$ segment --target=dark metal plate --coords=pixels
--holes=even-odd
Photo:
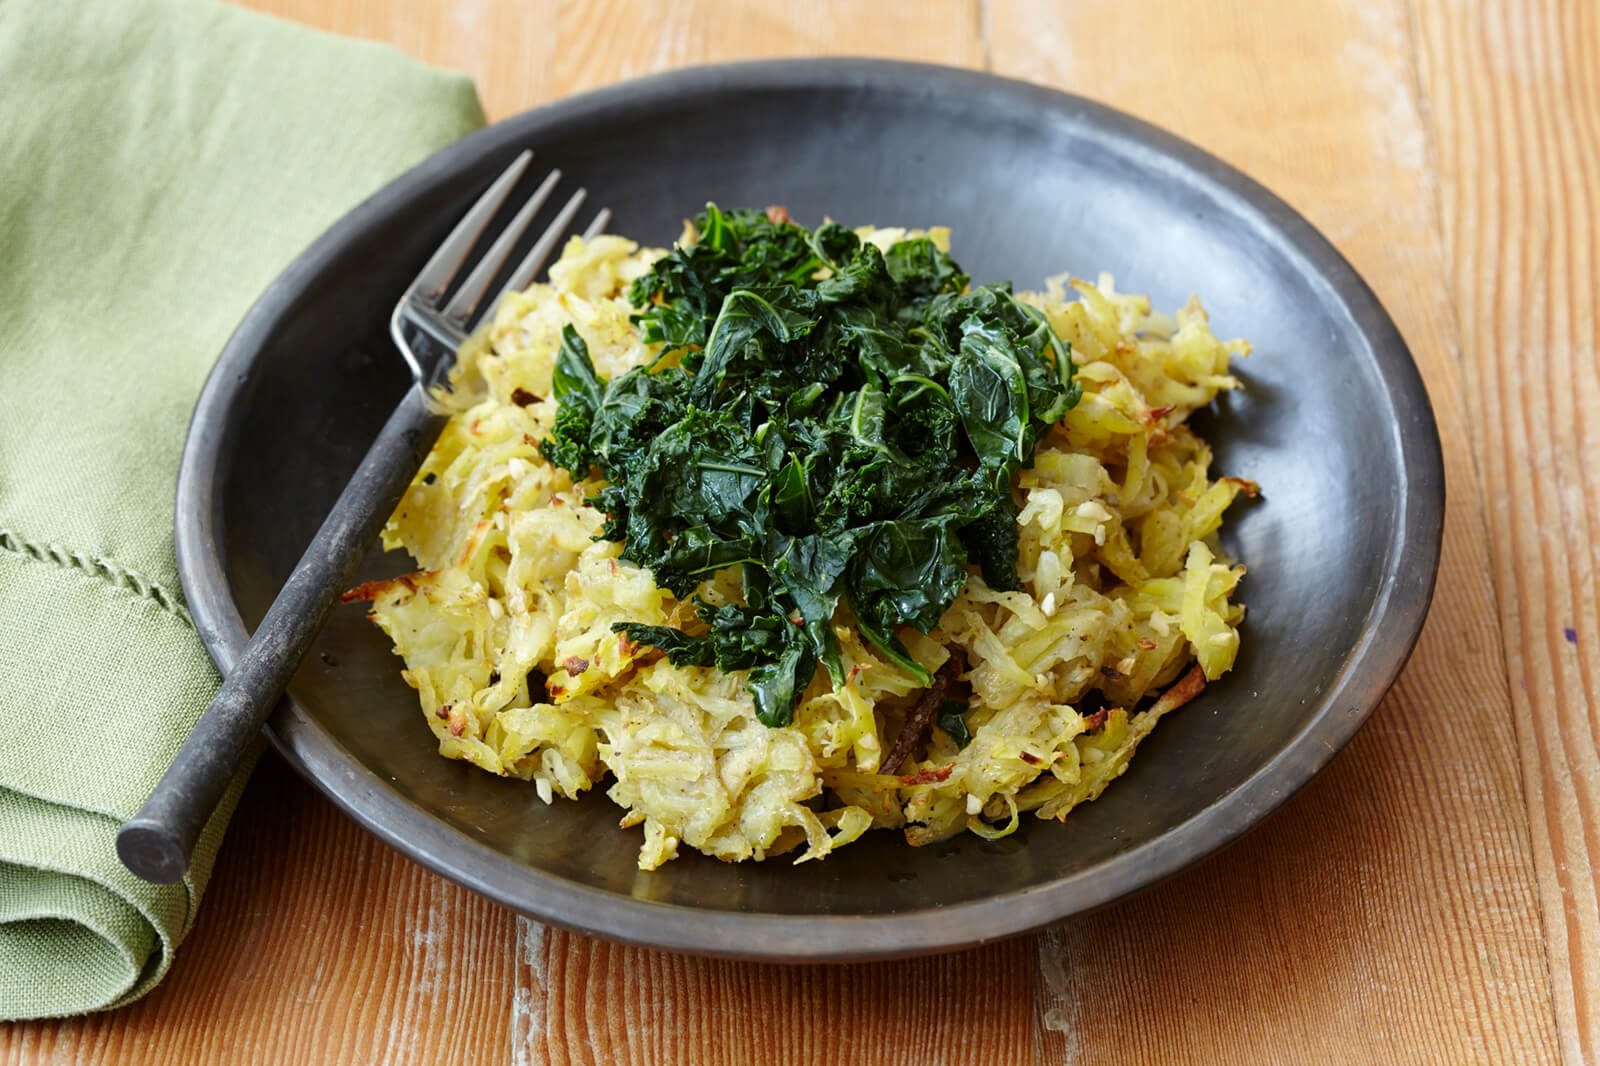
[[[1173,310],[1197,290],[1219,335],[1249,337],[1256,354],[1238,368],[1248,387],[1202,417],[1222,471],[1259,480],[1264,499],[1236,510],[1223,541],[1251,570],[1241,593],[1250,610],[1237,669],[1157,730],[1119,782],[1063,824],[1033,824],[997,843],[969,836],[920,850],[880,832],[820,863],[726,865],[691,854],[649,874],[634,868],[640,832],[616,828],[619,811],[602,796],[545,807],[530,786],[441,759],[387,641],[355,607],[338,611],[270,726],[279,750],[355,818],[409,856],[516,909],[581,930],[672,949],[786,960],[861,958],[945,950],[1012,934],[1118,899],[1210,853],[1258,821],[1323,767],[1378,703],[1409,655],[1431,598],[1442,528],[1444,484],[1438,437],[1422,382],[1394,325],[1356,272],[1305,220],[1251,180],[1173,136],[1083,99],[988,76],[916,65],[845,60],[745,64],[677,72],[584,95],[502,122],[447,149],[355,209],[289,267],[253,308],[221,356],[194,415],[179,483],[177,539],[185,592],[208,648],[223,667],[232,661],[409,378],[384,333],[396,296],[478,191],[525,146],[616,212],[613,231],[661,244],[708,198],[729,206],[786,203],[800,221],[953,226],[955,255],[980,281],[1006,277],[1033,288],[1049,273],[1114,271],[1123,290],[1149,292],[1158,307]],[[374,555],[364,576],[398,572],[407,560]]]

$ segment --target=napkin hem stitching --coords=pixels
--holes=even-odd
[[[135,570],[124,567],[107,558],[72,551],[57,544],[33,542],[20,537],[8,529],[0,527],[0,549],[63,569],[76,570],[98,578],[114,586],[131,592],[179,619],[192,629],[194,623],[181,599],[160,583]]]

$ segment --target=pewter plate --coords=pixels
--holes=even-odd
[[[821,862],[726,865],[691,853],[650,874],[635,868],[640,831],[617,828],[619,810],[601,795],[546,807],[529,786],[441,759],[387,641],[356,606],[337,611],[268,728],[281,753],[364,826],[414,859],[516,910],[586,932],[675,950],[796,962],[887,957],[954,949],[1021,932],[1119,899],[1209,854],[1250,828],[1318,772],[1361,726],[1400,671],[1421,628],[1436,577],[1445,497],[1440,445],[1426,393],[1401,336],[1365,282],[1307,222],[1261,186],[1202,151],[1140,121],[1077,97],[976,73],[889,62],[830,60],[744,64],[679,71],[572,98],[499,123],[444,150],[354,209],[300,256],[259,299],[223,352],[195,411],[178,484],[177,541],[185,594],[208,649],[226,670],[409,380],[384,331],[395,298],[472,199],[523,147],[616,212],[612,231],[664,245],[707,199],[729,206],[786,203],[799,221],[953,226],[955,255],[979,281],[1008,278],[1027,288],[1062,270],[1092,277],[1104,269],[1167,310],[1200,293],[1219,335],[1250,338],[1256,353],[1238,368],[1248,387],[1199,416],[1222,471],[1260,481],[1263,499],[1234,510],[1223,543],[1251,568],[1241,591],[1249,610],[1238,668],[1157,729],[1121,780],[1063,824],[1035,822],[995,843],[968,836],[918,850],[879,832]],[[409,570],[409,560],[373,551],[362,578]]]

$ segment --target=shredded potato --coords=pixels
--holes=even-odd
[[[1153,313],[1146,298],[1116,292],[1111,281],[1053,280],[1044,293],[1022,294],[1070,344],[1084,396],[1044,440],[1018,481],[1021,591],[995,592],[974,574],[932,634],[900,633],[912,656],[931,672],[959,653],[971,694],[965,747],[940,730],[892,775],[879,770],[917,694],[917,681],[873,652],[847,624],[835,626],[847,681],[836,690],[820,668],[788,727],[770,728],[757,721],[742,673],[676,665],[611,630],[618,621],[693,627],[694,614],[598,536],[604,517],[586,502],[602,483],[577,482],[544,459],[538,446],[556,419],[551,377],[564,324],[577,326],[601,375],[614,376],[654,356],[631,324],[626,289],[661,254],[614,235],[570,241],[548,282],[509,297],[461,353],[456,378],[481,382],[482,400],[454,415],[383,532],[383,545],[415,556],[420,572],[353,591],[393,641],[443,755],[533,783],[541,798],[574,797],[610,777],[609,796],[626,811],[622,825],[643,827],[640,867],[657,868],[685,845],[725,860],[755,859],[799,849],[800,860],[822,857],[875,826],[901,829],[917,845],[967,829],[993,838],[1014,830],[1022,813],[1058,820],[1118,777],[1156,721],[1233,666],[1243,608],[1230,600],[1245,569],[1226,561],[1214,538],[1229,504],[1252,483],[1210,476],[1211,449],[1185,425],[1189,414],[1238,384],[1228,366],[1248,345],[1217,340],[1194,299],[1173,317]],[[724,572],[699,590],[712,603],[737,595],[737,577]],[[861,230],[863,237],[887,247],[905,230]]]

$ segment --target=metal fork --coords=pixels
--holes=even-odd
[[[471,251],[528,169],[533,154],[526,150],[493,182],[445,240],[400,299],[390,319],[391,333],[415,380],[378,435],[212,701],[139,812],[120,828],[116,849],[125,866],[140,877],[159,884],[178,881],[186,871],[193,846],[258,733],[318,633],[339,593],[349,585],[358,565],[419,468],[449,415],[430,390],[440,387],[458,349],[482,317],[509,291],[527,287],[556,249],[585,201],[585,189],[574,192],[495,296],[486,302],[485,293],[560,180],[560,170],[550,172],[446,301]],[[609,222],[610,211],[601,209],[584,233],[586,239],[600,233]]]

